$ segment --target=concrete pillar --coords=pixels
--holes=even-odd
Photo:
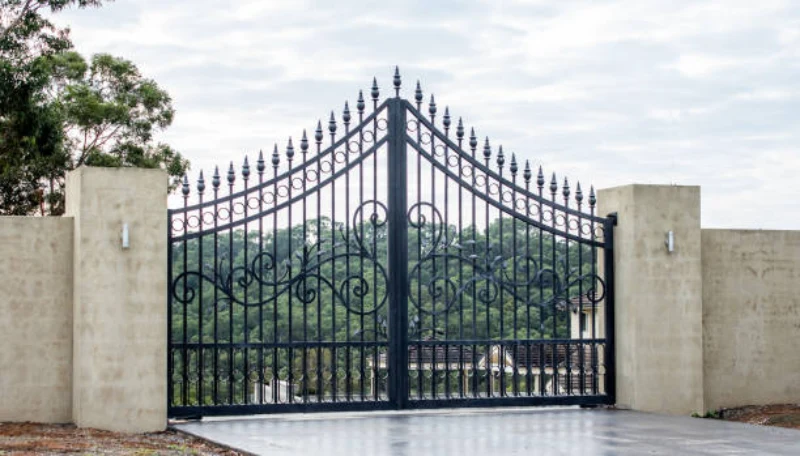
[[[616,367],[617,389],[618,407],[659,413],[684,414],[704,411],[703,376],[701,235],[700,222],[700,188],[695,186],[628,185],[599,191],[598,198],[600,214],[618,212],[618,224],[614,234]],[[674,233],[674,251],[669,253],[665,244],[668,230]]]
[[[167,343],[167,174],[161,170],[125,168],[99,168],[81,167],[67,175],[67,215],[74,217],[73,302],[73,420],[77,426],[127,432],[163,431],[166,425],[167,384],[166,371]],[[122,249],[121,234],[125,222],[129,228],[130,248]]]

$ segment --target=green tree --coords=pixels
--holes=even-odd
[[[94,55],[89,63],[72,50],[68,29],[59,29],[42,15],[46,12],[57,12],[69,6],[85,7],[101,5],[101,0],[0,0],[0,214],[27,214],[47,208],[54,216],[64,211],[63,181],[66,172],[81,165],[120,167],[127,166],[166,169],[173,178],[173,186],[188,168],[188,162],[168,145],[154,142],[153,134],[170,126],[175,115],[169,95],[152,80],[143,77],[133,62],[105,54]]]

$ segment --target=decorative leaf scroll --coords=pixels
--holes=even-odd
[[[499,251],[496,244],[490,244],[483,252],[476,249],[476,241],[470,240],[457,244],[447,238],[441,213],[434,205],[427,201],[413,205],[407,215],[409,225],[418,229],[431,228],[430,241],[422,255],[409,271],[408,296],[411,303],[422,313],[433,315],[446,314],[459,302],[459,298],[473,292],[479,301],[487,305],[502,304],[498,298],[502,289],[523,306],[546,308],[567,307],[571,299],[579,297],[576,290],[583,290],[582,302],[597,304],[605,298],[605,283],[598,273],[583,273],[577,268],[567,269],[566,261],[560,260],[550,267],[544,267],[542,259],[526,254],[506,256]],[[422,270],[437,270],[424,265],[430,262],[455,262],[468,267],[472,274],[458,282],[456,277],[445,275],[443,271],[420,282],[413,280],[423,276]],[[532,289],[546,289],[552,291],[551,297],[538,301],[539,292],[531,293]],[[444,305],[426,307],[420,300],[421,296]],[[423,208],[429,210],[431,222],[423,212]]]
[[[303,303],[307,304],[315,301],[322,291],[319,287],[327,287],[341,306],[356,315],[370,315],[380,310],[387,302],[388,274],[371,245],[362,238],[358,230],[352,230],[351,236],[347,239],[341,227],[339,231],[343,240],[332,244],[323,240],[307,245],[282,262],[276,262],[272,253],[262,250],[248,263],[229,267],[225,258],[221,259],[216,267],[204,266],[199,270],[183,272],[174,278],[172,285],[172,295],[177,303],[186,304],[194,300],[201,280],[217,290],[219,298],[215,304],[226,303],[249,307],[258,307],[274,303],[282,295],[289,293]],[[384,285],[375,304],[368,307],[354,306],[356,302],[366,304],[369,300],[360,299],[378,291],[366,279],[356,274],[334,279],[321,272],[323,265],[340,261],[359,261],[372,263],[378,274],[377,280]],[[355,209],[353,216],[353,226],[364,215],[365,227],[375,232],[386,224],[386,205],[377,201],[367,201]]]

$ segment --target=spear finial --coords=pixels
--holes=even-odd
[[[351,119],[351,114],[348,103],[346,100],[345,102],[342,119],[346,127],[350,125],[349,124]]]
[[[497,163],[499,168],[502,170],[503,165],[504,167],[505,159],[502,145],[500,145],[498,149]]]
[[[543,188],[545,183],[545,179],[542,167],[540,164],[538,171],[537,180],[537,186],[541,189]]]
[[[286,151],[286,155],[289,162],[291,162],[293,158],[295,153],[293,145],[292,139],[293,138],[289,137],[287,146]]]
[[[220,186],[221,181],[220,177],[219,168],[218,166],[215,166],[215,170],[214,174],[212,178],[212,186],[216,192]]]
[[[272,163],[274,168],[277,168],[279,164],[280,159],[277,144],[275,144],[272,156]]]
[[[265,168],[265,164],[263,154],[263,150],[259,150],[259,156],[257,162],[257,170],[259,174],[263,174],[263,172]]]
[[[250,168],[247,155],[245,156],[242,169],[242,173],[244,180],[248,180],[250,173]]]
[[[330,119],[329,122],[328,129],[331,135],[335,134],[337,127],[335,119],[335,116],[333,111],[331,111]]]
[[[397,67],[396,65],[393,79],[393,83],[396,93],[396,97],[400,98],[399,97],[399,92],[401,85],[401,78],[398,65]]]
[[[233,161],[231,161],[229,167],[229,169],[227,175],[227,179],[228,183],[232,186],[234,184],[235,180],[235,172],[234,168]]]
[[[373,80],[373,84],[371,90],[371,96],[373,100],[373,101],[377,103],[379,96],[379,89],[377,84],[377,80],[374,76]]]
[[[363,114],[365,107],[365,103],[362,90],[359,90],[359,93],[357,101],[357,109],[359,113],[359,114]]]
[[[321,120],[318,120],[318,124],[316,129],[315,132],[315,140],[318,145],[322,142],[323,138],[323,132],[321,124]]]
[[[304,129],[302,134],[300,146],[301,150],[301,153],[303,154],[304,158],[308,151],[309,145],[307,137],[306,130]]]
[[[197,187],[198,193],[202,195],[206,187],[203,172],[201,169],[197,183]]]
[[[477,138],[475,133],[474,126],[471,130],[469,142],[470,148],[472,149],[473,155],[478,145],[478,143]]]

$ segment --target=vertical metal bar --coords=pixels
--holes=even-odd
[[[364,242],[364,212],[366,208],[363,207],[364,201],[364,185],[363,150],[363,127],[361,127],[363,120],[363,110],[359,110],[358,151],[359,162],[358,165],[358,171],[359,177],[358,208],[361,208],[359,215],[358,228],[362,246]],[[360,303],[359,340],[361,344],[359,356],[359,363],[360,375],[359,380],[360,400],[364,401],[366,397],[365,382],[364,382],[366,374],[365,367],[366,360],[364,343],[365,339],[364,293],[359,298]],[[359,277],[364,278],[364,256],[359,256]],[[372,290],[373,294],[377,294],[377,290],[373,286]],[[372,328],[377,331],[377,324]]]
[[[564,297],[566,302],[565,307],[567,333],[565,338],[570,339],[571,321],[571,313],[569,308],[570,304],[570,291],[567,285],[570,277],[569,238],[565,236],[564,243],[565,268],[564,277],[565,295]],[[571,396],[572,392],[571,350],[572,346],[568,340],[565,349],[565,373],[564,378],[566,394]],[[568,234],[569,230],[570,214],[564,211],[564,232]],[[565,179],[564,196],[564,206],[569,209],[569,203],[567,183]]]
[[[492,347],[491,342],[492,338],[491,325],[491,311],[490,313],[491,302],[490,281],[488,277],[484,280],[485,286],[486,335],[486,354],[487,358],[486,369],[486,386],[487,398],[493,397],[492,371],[491,366],[492,362]],[[490,197],[490,182],[488,172],[484,173],[485,195],[485,228],[484,226],[485,244],[484,257],[487,270],[486,273],[490,273],[488,264],[491,260],[490,227],[490,207],[489,203]],[[489,145],[487,137],[484,149],[485,164],[487,171],[490,167],[488,147]]]
[[[551,306],[552,331],[551,338],[555,339],[558,338],[557,319],[557,296],[558,291],[557,274],[557,266],[558,262],[557,253],[557,246],[558,242],[556,237],[557,227],[557,215],[555,207],[551,207],[552,214],[551,227],[553,228],[552,241],[552,291]],[[553,395],[558,395],[558,363],[558,344],[551,344],[552,356],[552,375],[551,382]],[[551,184],[551,200],[553,204],[557,203],[556,197],[557,185],[554,174]]]
[[[373,257],[372,261],[373,293],[373,319],[374,339],[377,343],[378,338],[378,282],[378,271],[377,266],[379,261],[377,243],[379,226],[377,220],[373,227],[372,244],[372,251]],[[379,370],[379,346],[376,344],[373,350],[373,364],[375,367],[372,374],[374,376],[373,385],[374,383],[373,399],[377,401],[379,397],[380,383]],[[376,214],[378,210],[378,150],[373,151],[373,168],[372,172],[373,180],[372,184],[373,194],[372,200],[376,202],[372,207]],[[377,114],[373,119],[372,130],[373,144],[377,144],[378,124]],[[377,111],[377,97],[373,98],[373,112]],[[362,212],[362,225],[363,223],[363,210]],[[388,359],[386,367],[388,370]],[[386,285],[388,293],[388,283]],[[405,133],[405,124],[403,127]]]
[[[188,324],[187,275],[184,274],[183,287],[183,307],[182,311],[183,329],[182,339],[183,345],[181,364],[182,376],[181,405],[188,406],[188,359],[189,355],[187,347],[188,339]],[[188,241],[184,239],[182,242],[183,246],[183,256],[182,254],[183,272],[187,271],[188,255]],[[183,212],[184,226],[184,232],[188,231],[188,214],[186,209],[188,204],[188,192],[184,197],[184,208]]]
[[[462,185],[458,185],[458,240],[459,250],[458,255],[463,255],[463,241],[462,237],[463,229],[463,192]],[[459,398],[464,398],[466,394],[464,378],[465,374],[464,347],[463,343],[459,345],[459,373],[458,377],[459,391]],[[463,126],[460,117],[457,129],[458,150],[456,152],[458,160],[458,172],[459,180],[463,179],[462,158],[463,152],[462,148],[463,136]],[[458,292],[459,308],[458,326],[459,340],[464,340],[463,296],[464,292]],[[458,261],[458,285],[460,288],[463,284],[463,261]]]
[[[583,253],[584,249],[582,229],[583,218],[581,214],[582,206],[581,199],[577,199],[578,216],[577,227],[577,234],[580,240],[577,245],[578,249],[578,272],[577,277],[579,278],[578,287],[578,299],[577,326],[578,330],[579,364],[579,394],[582,395],[586,394],[585,387],[586,380],[585,371],[585,347],[583,335],[583,329],[580,323],[586,321],[583,315],[584,295],[582,275],[583,273]],[[578,192],[580,192],[580,184],[578,184]]]
[[[606,375],[605,377],[606,387],[606,392],[612,404],[616,402],[615,362],[614,291],[615,284],[614,279],[614,244],[613,235],[614,227],[617,223],[617,214],[613,213],[608,215],[604,223],[604,237],[605,241],[604,252],[604,265],[606,280],[606,292],[605,303],[606,307],[605,318],[606,342],[604,363]]]
[[[324,389],[323,376],[324,352],[322,344],[322,295],[321,290],[322,258],[319,254],[323,247],[322,242],[321,206],[322,198],[322,187],[316,189],[316,231],[317,253],[318,257],[316,261],[316,297],[317,307],[316,311],[317,315],[317,340],[318,344],[316,352],[317,400],[320,403],[324,401]],[[321,127],[318,123],[318,127],[315,136],[317,160],[317,166],[316,171],[318,188],[323,179],[321,166],[322,160],[320,156],[321,150],[322,132]]]
[[[198,280],[198,337],[198,385],[198,405],[203,407],[204,403],[203,393],[204,371],[204,351],[205,347],[204,343],[203,324],[203,318],[204,314],[203,307],[203,287],[204,279]],[[200,207],[198,210],[199,217],[198,228],[200,234],[197,239],[198,245],[198,270],[202,278],[204,268],[203,247],[204,236],[202,234],[204,224],[203,221],[203,193],[202,188],[198,193]]]
[[[213,390],[212,404],[216,406],[219,402],[219,381],[220,377],[219,372],[219,305],[218,287],[214,285],[213,290],[214,299],[213,308],[214,313],[213,330],[213,340],[214,348],[213,371],[212,377],[213,381],[212,391]],[[213,265],[214,273],[213,277],[216,279],[219,275],[219,264],[218,260],[219,246],[218,226],[219,220],[219,216],[218,197],[219,187],[218,183],[219,179],[218,170],[215,170],[215,176],[213,181],[214,193],[214,212],[213,216],[214,226],[214,233],[213,237],[214,243]]]
[[[388,99],[388,180],[388,218],[389,222],[388,241],[388,259],[390,308],[389,309],[389,359],[391,366],[389,380],[389,399],[396,408],[405,408],[408,397],[408,364],[407,360],[408,348],[408,317],[407,298],[408,266],[407,222],[406,218],[407,204],[407,159],[405,134],[406,118],[406,107],[401,99]]]
[[[273,404],[279,404],[279,398],[280,382],[279,373],[279,351],[277,345],[279,341],[278,326],[278,319],[279,315],[278,310],[278,252],[277,248],[278,242],[278,232],[277,223],[278,211],[272,213],[272,231],[273,277],[273,312],[272,319],[273,341],[272,377],[269,381]],[[278,154],[276,145],[273,155],[273,202],[277,207],[278,195],[277,177],[278,175]]]
[[[290,138],[287,150],[288,174],[286,183],[287,189],[287,200],[289,203],[287,209],[288,220],[287,227],[288,233],[286,266],[288,270],[288,283],[293,283],[293,213],[292,194],[293,184],[292,169],[293,147]],[[287,361],[288,374],[287,385],[287,399],[288,403],[293,403],[294,393],[294,348],[292,344],[294,341],[293,326],[293,293],[291,287],[287,290],[288,300],[287,312],[288,322],[288,336],[287,341],[291,343],[288,348]]]
[[[308,307],[309,301],[307,297],[307,270],[306,268],[310,261],[308,257],[307,232],[308,223],[307,204],[307,194],[308,169],[307,156],[308,146],[306,134],[304,129],[301,145],[303,167],[302,168],[302,220],[303,224],[302,229],[302,238],[301,247],[302,251],[301,270],[299,273],[303,275],[302,280],[302,287],[303,327],[303,342],[308,344]],[[309,375],[308,370],[308,346],[303,346],[302,351],[302,392],[303,402],[306,403],[309,401],[308,389],[309,391],[308,379]]]
[[[422,355],[423,347],[421,344],[425,316],[422,310],[423,303],[422,296],[422,267],[417,268],[417,304],[419,308],[417,309],[416,322],[417,324],[415,337],[416,341],[416,355],[417,399],[423,399],[424,388],[423,381],[423,360]],[[416,154],[417,159],[416,186],[416,199],[419,221],[422,216],[421,212],[423,207],[419,204],[422,202],[422,187],[421,183],[422,175],[422,160],[420,154]],[[415,227],[417,235],[417,256],[416,261],[421,264],[423,256],[422,250],[423,238],[422,233],[424,228],[420,222]],[[422,123],[417,121],[417,144],[422,144],[422,137],[421,133]],[[417,101],[417,110],[420,111],[420,103]]]
[[[258,373],[259,385],[257,399],[259,404],[264,404],[264,399],[263,395],[265,382],[264,373],[264,317],[263,308],[264,304],[263,291],[263,284],[259,282],[259,289],[258,293],[259,301],[258,311],[259,325],[259,344]],[[263,254],[264,250],[263,241],[264,236],[263,225],[263,216],[259,216],[258,222],[259,238],[258,250],[259,266],[259,276],[264,273],[263,262]],[[258,193],[259,201],[259,214],[263,214],[263,154],[260,152],[258,165],[259,183],[259,189]]]
[[[477,229],[477,216],[476,212],[477,204],[476,194],[477,188],[477,166],[471,163],[472,188],[470,192],[472,197],[471,203],[472,255],[471,269],[472,307],[472,338],[475,339],[479,338],[477,327],[478,314],[477,303],[477,281],[474,281],[477,273],[478,256]],[[479,395],[478,363],[477,352],[478,345],[473,342],[472,349],[472,359],[471,363],[472,371],[472,381],[471,387],[474,399]],[[474,129],[471,130],[469,143],[471,151],[471,157],[474,161],[476,154],[477,140],[474,133]]]
[[[336,175],[336,163],[335,136],[335,121],[331,112],[331,121],[329,122],[331,165],[331,255],[330,259],[331,275],[331,283],[336,285],[336,196],[336,180],[332,177]],[[332,289],[331,296],[331,333],[332,337],[331,356],[332,369],[331,381],[332,401],[337,403],[338,371],[338,355],[336,341],[337,337],[336,332],[336,294]]]
[[[534,346],[530,344],[531,334],[531,266],[530,241],[530,234],[531,226],[526,221],[525,226],[525,279],[526,333],[526,343],[524,347],[526,367],[526,395],[531,396],[534,389],[531,384],[532,380],[532,361]],[[530,198],[528,194],[530,191],[530,172],[527,161],[524,176],[525,184],[525,210],[526,214],[530,219]],[[538,273],[538,270],[533,272]],[[539,337],[542,337],[540,333]]]
[[[506,347],[502,342],[505,338],[505,327],[504,296],[502,283],[498,283],[499,316],[500,320],[499,332],[500,350],[498,360],[500,364],[499,369],[499,393],[500,397],[505,397],[506,393],[505,364],[505,353]],[[498,209],[498,220],[499,238],[498,255],[502,257],[501,261],[505,262],[505,256],[503,246],[503,216],[504,214],[502,209]],[[502,198],[503,184],[502,186],[503,168],[502,164],[498,162],[499,166],[498,193],[498,202],[501,208],[503,202]],[[501,263],[500,268],[500,281],[503,281],[502,275],[504,267]],[[499,150],[498,154],[502,154],[502,145]]]
[[[519,357],[518,328],[518,300],[517,296],[518,292],[517,285],[518,258],[517,231],[517,219],[514,215],[516,203],[517,189],[518,188],[516,170],[512,168],[512,197],[511,201],[512,207],[512,212],[510,212],[512,223],[512,246],[510,253],[513,258],[513,275],[512,281],[514,288],[512,295],[513,301],[513,336],[514,340],[512,357],[513,361],[513,392],[515,396],[519,396],[519,378],[517,364]],[[503,201],[502,191],[500,194],[501,202]],[[512,162],[513,167],[516,162]]]
[[[444,230],[445,254],[449,253],[450,244],[449,217],[449,178],[445,172],[444,177],[444,223],[442,229]],[[451,345],[448,344],[444,346],[445,384],[444,390],[446,399],[451,399],[450,374],[450,359]],[[444,338],[446,342],[450,340],[449,328],[450,318],[449,291],[449,287],[445,285],[443,303],[446,309],[444,323]],[[443,143],[443,165],[445,169],[449,168],[448,158],[449,148],[447,143]],[[445,255],[444,260],[444,278],[450,279],[449,268],[449,255]],[[443,122],[446,136],[449,140],[449,120],[446,110]],[[432,145],[432,151],[436,149]]]
[[[234,322],[233,318],[234,308],[234,303],[233,299],[228,299],[228,305],[229,329],[227,342],[229,347],[228,354],[228,404],[234,405],[234,383],[235,377],[234,372],[235,368],[234,363],[234,342],[233,338],[234,332]],[[229,268],[228,270],[232,278],[234,266],[234,242],[233,244],[234,231],[233,224],[228,229],[228,238],[229,242],[228,249]],[[229,195],[233,195],[233,166],[232,163],[228,176],[229,186]],[[228,209],[231,223],[233,220],[234,215],[233,202],[233,197],[229,201]]]
[[[543,190],[544,178],[540,167],[537,179],[538,194],[539,200],[538,204],[539,224],[540,228],[536,231],[538,238],[538,257],[539,264],[537,273],[540,278],[536,285],[539,289],[539,304],[537,305],[539,316],[539,338],[544,340],[545,336],[544,301],[544,282],[543,278],[544,268],[544,233],[541,227],[544,227],[543,198]],[[539,369],[540,373],[539,380],[539,395],[545,395],[546,383],[545,377],[546,373],[546,363],[544,343],[540,341],[538,345],[539,351]]]
[[[349,253],[350,229],[350,175],[352,171],[349,169],[350,151],[350,141],[345,141],[345,202],[345,243],[344,247],[345,251],[345,281],[350,280],[351,274],[350,264],[351,260]],[[345,292],[346,294],[344,298],[347,302],[347,306],[345,314],[346,322],[346,337],[345,382],[345,397],[347,402],[352,401],[352,372],[353,368],[352,363],[351,330],[351,314],[350,309],[352,305],[351,301],[351,287],[347,286]],[[345,137],[349,132],[349,124],[345,119]]]
[[[174,348],[173,339],[173,293],[174,289],[173,280],[174,272],[173,267],[172,220],[172,215],[168,210],[167,214],[168,246],[167,259],[168,282],[167,321],[167,337],[168,343],[167,358],[168,388],[167,403],[168,411],[174,402],[174,373],[173,352]]]
[[[590,234],[590,238],[592,242],[591,253],[591,269],[592,285],[591,289],[594,294],[591,304],[591,337],[593,340],[591,354],[592,382],[592,395],[598,395],[598,364],[597,349],[596,316],[597,306],[595,300],[596,300],[598,283],[596,272],[597,272],[597,247],[593,244],[596,240],[596,230],[595,221],[591,220],[589,225],[591,230]],[[594,193],[592,188],[590,207],[590,214],[593,220],[595,213],[595,204],[593,200]]]
[[[363,140],[363,128],[361,125],[363,121],[363,110],[359,109],[358,152],[359,162],[358,166],[359,182],[359,201],[357,207],[361,208],[358,227],[361,243],[364,243],[364,195]],[[366,373],[365,367],[366,362],[364,340],[365,342],[365,333],[364,294],[359,297],[360,304],[359,329],[359,342],[361,342],[359,357],[359,364],[360,374],[359,378],[360,400],[364,401],[366,397],[365,381]],[[364,278],[364,256],[359,256],[359,277]],[[373,294],[377,294],[377,290],[373,286],[372,290]],[[372,328],[377,330],[377,324]]]
[[[243,335],[244,339],[243,358],[243,388],[242,395],[244,404],[250,403],[249,396],[250,366],[249,359],[250,354],[249,339],[248,304],[249,286],[243,285],[243,300],[244,304],[242,309],[243,315]],[[244,194],[242,198],[243,204],[244,230],[243,228],[243,257],[245,272],[249,266],[248,252],[249,248],[248,231],[248,195],[249,167],[246,157],[242,171],[244,187]],[[246,279],[244,284],[248,283]]]
[[[430,347],[432,373],[431,371],[431,399],[437,399],[437,366],[438,362],[437,351],[437,344]],[[436,340],[438,336],[436,304],[437,304],[437,297],[434,292],[431,296],[431,324],[432,332],[431,339]],[[436,169],[432,161],[429,165],[431,169],[431,195],[430,200],[432,211],[434,211],[436,206]],[[430,231],[431,241],[430,252],[433,253],[439,248],[434,243],[436,239],[436,218],[432,213],[431,220]],[[435,161],[435,133],[432,129],[430,136],[430,151],[431,160]],[[431,255],[432,278],[435,282],[437,275],[437,265],[436,256]],[[431,109],[430,121],[434,125],[434,111]],[[444,207],[445,215],[448,209]],[[447,347],[445,344],[444,348],[446,353]],[[443,289],[447,290],[446,285]]]

